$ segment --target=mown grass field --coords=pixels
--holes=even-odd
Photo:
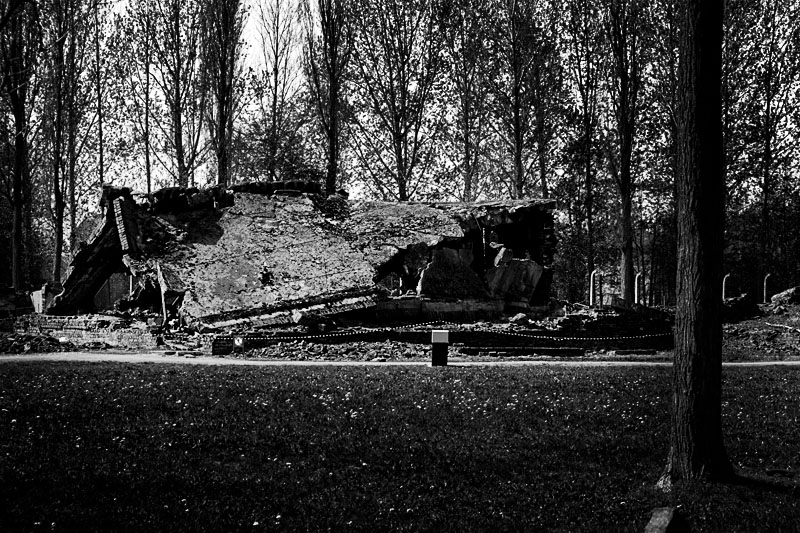
[[[294,367],[260,368],[26,362],[0,365],[0,531],[642,531],[654,506],[679,504],[695,531],[797,531],[800,526],[800,423],[800,368],[739,368],[725,370],[724,427],[731,458],[761,480],[742,484],[681,487],[668,496],[653,490],[667,455],[668,394],[671,374],[669,368],[456,367]]]

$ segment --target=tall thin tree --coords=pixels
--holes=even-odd
[[[569,0],[566,25],[567,35],[566,39],[569,44],[568,61],[569,71],[573,84],[577,89],[576,109],[578,124],[577,140],[580,150],[583,190],[583,204],[586,223],[586,286],[588,287],[590,275],[595,268],[595,177],[597,170],[594,163],[597,140],[597,130],[598,126],[600,77],[605,68],[605,55],[602,50],[603,40],[598,6],[592,0]]]
[[[12,211],[11,246],[11,286],[20,291],[26,283],[23,268],[25,251],[23,245],[25,214],[30,212],[29,200],[30,177],[29,160],[29,118],[34,94],[31,85],[38,62],[41,36],[37,3],[27,2],[20,5],[6,4],[3,8],[4,26],[0,35],[0,87],[11,114],[13,125],[13,160],[9,177],[4,177],[9,185],[9,198]]]
[[[259,118],[263,123],[266,146],[265,155],[267,171],[271,180],[277,179],[279,171],[283,170],[297,129],[297,119],[298,101],[302,85],[302,65],[299,54],[301,50],[303,36],[298,25],[298,0],[267,0],[259,4],[257,15],[257,26],[259,37],[260,51],[265,64],[258,83],[263,87],[262,96],[259,100],[261,116]]]
[[[347,9],[348,3],[344,0],[304,0],[302,5],[305,24],[305,69],[318,120],[326,142],[326,168],[325,189],[330,194],[336,191],[339,181],[339,165],[342,138],[343,106],[345,102],[347,89],[345,83],[353,48],[353,37],[352,10]]]
[[[119,20],[121,42],[115,43],[118,48],[122,48],[122,54],[125,60],[117,63],[120,75],[128,84],[123,96],[133,100],[132,110],[134,115],[133,126],[141,136],[144,161],[146,189],[148,195],[152,193],[153,183],[153,150],[154,138],[152,126],[155,104],[153,96],[153,74],[155,25],[154,0],[141,0],[130,4],[127,11]]]
[[[168,109],[168,118],[153,115],[154,123],[167,141],[168,151],[173,158],[173,163],[164,165],[180,187],[194,185],[196,170],[207,147],[204,141],[204,114],[208,93],[205,72],[206,64],[200,47],[203,20],[201,0],[170,0],[154,3],[154,19],[155,37],[153,41],[153,81]]]
[[[635,186],[635,177],[633,173],[633,156],[640,103],[640,93],[643,82],[644,58],[644,39],[645,7],[642,0],[609,0],[605,11],[605,27],[612,58],[611,81],[610,86],[614,112],[614,141],[608,158],[612,175],[617,185],[620,202],[619,224],[620,254],[620,293],[625,302],[632,303],[634,298],[634,237],[632,203]]]
[[[491,19],[491,5],[481,0],[470,0],[464,1],[449,0],[442,2],[439,15],[442,20],[444,47],[449,65],[449,76],[457,101],[457,114],[453,137],[458,150],[458,165],[463,181],[461,197],[462,201],[473,201],[478,191],[477,185],[485,143],[488,118],[488,102],[489,84],[485,81],[497,75],[490,53],[485,45],[488,37],[487,24]]]
[[[203,25],[205,32],[203,37],[207,66],[207,80],[210,86],[210,98],[207,114],[207,120],[212,147],[216,161],[217,184],[226,185],[231,181],[231,146],[235,119],[239,111],[242,80],[242,38],[245,21],[245,7],[241,0],[205,0],[206,4],[204,10],[205,21]]]
[[[527,186],[529,137],[531,130],[531,112],[532,108],[529,73],[532,65],[536,59],[534,42],[540,29],[535,19],[533,3],[529,0],[504,0],[499,2],[492,39],[492,45],[496,60],[501,66],[501,74],[492,77],[489,81],[491,87],[495,111],[495,129],[511,158],[511,169],[508,182],[510,195],[514,198],[520,198],[525,195]]]
[[[103,89],[103,72],[100,41],[101,37],[101,22],[100,15],[101,1],[95,0],[94,9],[95,41],[95,74],[97,114],[98,136],[98,182],[101,187],[105,180],[104,169],[105,169],[104,154],[104,145],[103,124],[104,120],[103,109],[104,92]]]
[[[89,42],[90,14],[88,3],[79,0],[51,0],[41,3],[45,50],[46,73],[45,78],[46,92],[43,101],[47,124],[51,189],[51,213],[54,229],[54,256],[52,278],[54,282],[60,282],[65,233],[65,215],[69,206],[69,217],[70,242],[74,242],[74,232],[76,224],[76,200],[77,160],[80,154],[79,130],[89,102],[88,88],[84,74]]]

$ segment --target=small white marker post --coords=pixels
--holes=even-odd
[[[432,366],[447,366],[448,360],[449,334],[449,330],[432,330],[431,335],[432,357]]]
[[[597,269],[594,269],[591,273],[590,277],[589,300],[589,306],[594,308],[595,302],[595,280],[597,273]]]
[[[763,284],[763,303],[768,303],[767,296],[767,282],[771,275],[771,273],[769,273],[764,277]]]
[[[635,295],[634,302],[637,304],[641,303],[640,302],[640,280],[642,276],[641,272],[636,274],[635,279]]]

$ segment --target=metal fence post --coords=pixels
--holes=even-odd
[[[635,295],[634,302],[637,304],[641,303],[640,302],[640,286],[639,288],[640,282],[640,278],[642,277],[642,273],[641,272],[636,274],[635,278],[635,282],[634,286],[635,290]]]
[[[726,298],[726,289],[727,281],[731,274],[729,273],[724,276],[723,280],[722,289],[722,301],[724,302]]]

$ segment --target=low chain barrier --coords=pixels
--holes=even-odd
[[[548,339],[558,341],[568,341],[572,340],[577,341],[604,341],[627,340],[637,340],[650,338],[671,337],[674,333],[649,334],[629,336],[597,337],[560,337],[544,335],[537,335],[523,334],[512,332],[499,332],[497,333],[520,337],[531,338]]]
[[[310,341],[339,338],[356,337],[378,333],[388,333],[400,331],[405,331],[411,333],[425,333],[435,326],[441,327],[448,326],[459,328],[462,324],[445,321],[433,321],[422,323],[393,327],[369,328],[353,331],[324,333],[308,335],[276,336],[228,335],[218,335],[214,341],[215,346],[219,343],[227,346],[212,350],[219,353],[230,353],[235,347],[243,348],[244,342],[270,342],[274,343],[283,342]],[[513,337],[561,342],[569,341],[578,342],[610,342],[624,340],[639,340],[671,337],[673,332],[641,335],[577,337],[553,336],[545,334],[534,334],[504,331],[478,331],[490,335],[504,335]],[[473,330],[459,330],[463,331],[475,331]]]

